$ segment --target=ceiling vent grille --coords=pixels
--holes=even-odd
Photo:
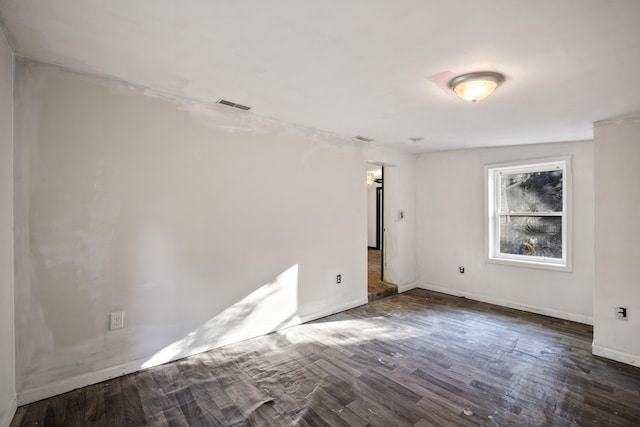
[[[247,111],[251,109],[251,107],[240,104],[223,99],[219,99],[216,103],[246,111]]]
[[[375,140],[372,138],[367,137],[359,135],[354,137],[353,138],[353,139],[364,142],[372,142]]]

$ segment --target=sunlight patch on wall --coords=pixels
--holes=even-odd
[[[142,365],[142,369],[151,367],[228,344],[257,336],[300,323],[297,313],[298,287],[298,265],[296,264],[277,276],[275,280],[262,286],[241,300],[206,322],[183,338],[171,344],[158,352]]]

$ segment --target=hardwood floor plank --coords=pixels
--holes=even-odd
[[[344,407],[323,389],[323,387],[319,384],[305,399],[304,403],[301,406],[305,408],[314,408],[314,410],[324,423],[331,426],[343,426],[347,427],[350,425],[348,421],[350,419],[355,421],[359,419],[359,417],[349,409]]]
[[[122,398],[122,402],[125,421],[127,425],[138,425],[140,426],[148,424],[144,413],[143,405],[141,401],[139,385],[137,382],[139,376],[130,374],[120,378],[120,383]]]
[[[332,376],[327,376],[323,381],[323,389],[330,395],[342,406],[348,406],[357,396],[357,391],[352,386],[352,385],[339,378]]]
[[[86,388],[81,388],[68,393],[67,394],[67,404],[65,410],[65,415],[64,424],[70,426],[84,426],[86,423],[86,401],[85,396],[86,392]]]
[[[65,393],[65,394],[58,396],[59,398],[49,402],[47,412],[52,411],[53,419],[46,417],[42,425],[47,425],[64,426],[65,424],[66,410],[69,393]]]
[[[370,370],[365,374],[368,380],[378,384],[379,387],[383,387],[385,389],[385,393],[392,393],[404,401],[415,403],[421,399],[420,395],[414,392],[400,383],[395,381],[384,375],[379,373],[374,370]]]
[[[412,423],[402,418],[396,416],[394,412],[383,406],[378,405],[377,403],[368,397],[356,400],[348,405],[349,409],[372,426],[380,426],[393,425],[399,427],[412,426]]]
[[[116,427],[125,425],[124,410],[120,386],[120,378],[115,378],[104,383],[106,388],[104,397],[105,407],[105,421],[106,425]]]
[[[375,410],[379,410],[383,408],[387,409],[389,414],[394,414],[389,416],[390,420],[406,422],[411,425],[416,423],[420,417],[414,410],[414,405],[403,400],[402,396],[384,389],[384,393],[379,392],[384,388],[379,387],[378,383],[371,377],[364,374],[358,378],[358,383],[360,392],[367,396],[368,400],[376,403],[370,406]]]
[[[98,384],[86,387],[85,397],[86,403],[85,402],[86,407],[85,414],[86,416],[85,423],[94,426],[104,426],[106,425],[104,400],[105,390],[104,384]]]
[[[29,406],[30,405],[25,405],[17,408],[13,418],[11,421],[11,426],[19,426],[23,425],[22,423],[25,416],[29,411],[34,409]]]
[[[382,266],[381,251],[374,249],[368,249],[368,299],[370,302],[397,294],[398,290],[397,286],[382,280]]]
[[[417,289],[309,323],[203,353],[195,356],[20,407],[11,425],[165,426],[212,425],[235,426],[341,426],[514,425],[523,426],[603,425],[640,426],[640,369],[591,356],[592,327],[584,325]]]
[[[138,377],[138,383],[140,388],[145,391],[144,399],[141,399],[142,409],[150,425],[166,425],[169,423],[164,416],[164,408],[168,407],[170,402],[164,392],[156,381],[155,377],[152,373],[152,370],[148,370],[140,373]]]
[[[19,417],[15,417],[13,421],[14,423],[18,418],[20,421],[20,425],[25,426],[44,425],[44,420],[46,419],[51,423],[51,416],[47,417],[47,414],[49,410],[49,402],[44,401],[40,401],[35,407],[30,410],[24,411]],[[20,412],[20,408],[19,408],[17,412]],[[55,425],[54,423],[49,425]]]

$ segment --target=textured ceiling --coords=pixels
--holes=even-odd
[[[413,152],[471,147],[592,139],[592,122],[640,114],[640,90],[635,80],[640,74],[640,1],[636,0],[396,0],[304,1],[122,0],[3,0],[0,4],[0,16],[11,44],[19,55],[81,71],[110,76],[178,96],[210,102],[223,98],[253,107],[251,113],[348,137],[359,135],[375,138],[374,142]],[[445,85],[456,74],[484,69],[502,71],[508,79],[489,99],[476,104],[463,103]],[[408,140],[412,137],[424,137],[418,144]]]

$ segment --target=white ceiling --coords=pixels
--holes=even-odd
[[[411,152],[485,146],[592,139],[592,121],[640,115],[640,88],[635,80],[640,76],[640,0],[356,0],[342,1],[258,0],[236,1],[204,0],[1,0],[0,16],[10,41],[17,54],[81,71],[110,76],[182,97],[211,102],[223,98],[253,107],[250,113],[350,137],[360,135],[375,138],[375,142]],[[445,85],[456,74],[486,69],[503,72],[508,79],[491,98],[476,104],[463,103]],[[421,143],[410,142],[410,137],[424,137]]]

